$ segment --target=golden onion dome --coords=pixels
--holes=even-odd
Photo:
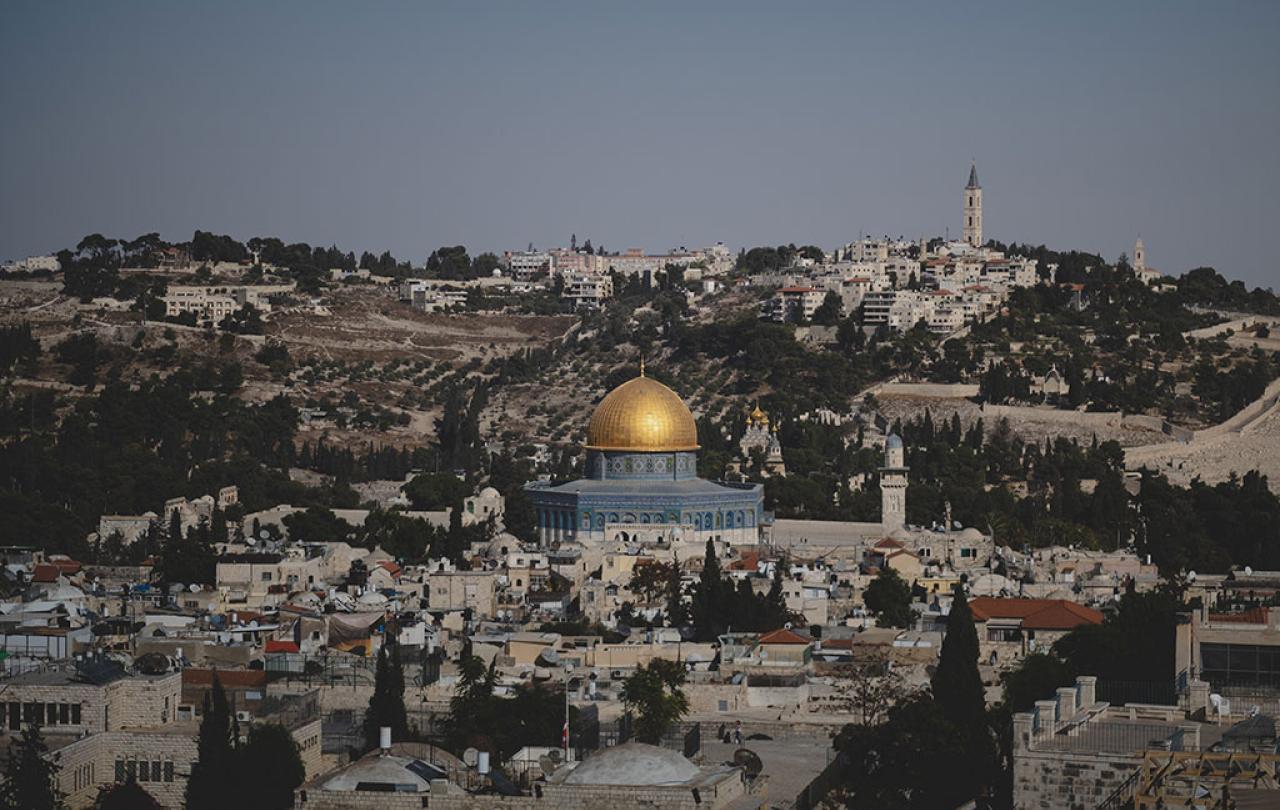
[[[613,451],[662,452],[691,451],[698,449],[695,421],[689,409],[675,392],[658,381],[640,375],[619,386],[605,396],[595,410],[588,427],[587,449]]]
[[[754,409],[749,415],[750,421],[756,424],[768,424],[768,418],[766,413],[762,411],[758,404],[757,404]]]

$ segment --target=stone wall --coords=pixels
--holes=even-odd
[[[904,396],[924,398],[953,399],[965,399],[978,396],[979,392],[979,385],[975,384],[905,383],[897,382],[890,382],[884,384],[875,392],[877,396]]]
[[[985,419],[1005,417],[1014,420],[1022,421],[1090,426],[1098,428],[1122,426],[1123,414],[1119,412],[1092,412],[1023,406],[1009,406],[984,403],[981,409]]]
[[[119,681],[111,685],[117,687],[110,707],[112,729],[153,727],[173,722],[176,717],[176,709],[181,701],[182,677],[181,672],[174,672],[163,676],[142,678],[130,678]]]
[[[1013,774],[1014,805],[1021,810],[1068,810],[1097,807],[1121,785],[1139,767],[1141,756],[1131,756],[1076,753],[1067,753],[1060,751],[1021,751],[1015,756]]]

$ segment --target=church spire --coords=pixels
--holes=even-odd
[[[976,172],[976,161],[971,163],[971,169],[967,186],[965,187],[968,189],[973,189],[982,188],[979,184]]]

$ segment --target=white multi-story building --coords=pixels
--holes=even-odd
[[[56,255],[32,256],[19,260],[7,262],[1,268],[6,271],[24,271],[28,272],[43,271],[57,272],[60,268],[60,264]]]
[[[206,287],[170,287],[161,300],[165,303],[167,317],[177,317],[184,313],[194,313],[198,322],[220,323],[224,319],[241,308],[232,295]]]
[[[551,253],[540,251],[525,251],[513,252],[509,251],[504,253],[504,259],[509,272],[513,278],[522,281],[528,281],[541,277],[545,277],[556,271],[557,265],[555,259]]]
[[[612,278],[607,274],[571,274],[564,277],[563,299],[572,303],[574,309],[591,309],[598,308],[605,300],[613,295]]]
[[[290,292],[296,288],[294,284],[273,285],[229,286],[170,286],[165,295],[160,298],[166,305],[166,316],[175,317],[185,312],[195,313],[198,322],[219,323],[226,317],[247,305],[252,306],[262,312],[271,311],[270,296]]]
[[[823,302],[827,291],[819,287],[811,286],[789,286],[780,288],[771,299],[764,304],[762,312],[763,316],[775,322],[781,323],[791,320],[810,320]]]

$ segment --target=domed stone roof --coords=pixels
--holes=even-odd
[[[668,749],[637,742],[629,742],[608,749],[591,757],[571,771],[564,779],[564,784],[599,785],[653,786],[686,783],[700,774],[699,768],[679,753]]]
[[[901,438],[895,434],[890,434],[886,440],[886,449],[892,449],[903,448],[903,443]]]
[[[617,387],[603,398],[589,422],[587,448],[592,450],[654,452],[694,451],[698,449],[695,421],[690,411],[677,394],[665,385],[650,378],[639,376]]]
[[[972,527],[967,527],[959,533],[959,539],[967,541],[981,541],[985,539],[985,537],[981,531]]]

